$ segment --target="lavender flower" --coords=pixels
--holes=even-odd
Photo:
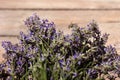
[[[105,48],[104,49],[106,53],[112,54],[116,54],[117,53],[115,48],[110,45],[111,46],[108,46]]]
[[[73,78],[77,77],[77,73],[75,71],[73,74]]]
[[[98,74],[97,70],[91,69],[89,69],[88,72],[89,78],[92,79],[96,79],[98,76]]]
[[[108,39],[109,34],[105,33],[105,35],[104,33],[102,37],[103,43],[106,43]]]
[[[0,74],[2,72],[5,66],[5,64],[0,64]]]
[[[119,77],[120,72],[119,67],[120,69],[120,57],[117,53],[116,49],[110,45],[106,47],[105,43],[107,42],[108,36],[110,34],[103,34],[102,36],[98,26],[95,21],[93,21],[86,26],[88,27],[84,27],[80,28],[77,24],[72,24],[68,27],[72,29],[72,33],[68,35],[64,35],[63,31],[58,31],[56,30],[54,22],[50,22],[46,19],[42,19],[37,16],[39,15],[33,14],[33,15],[27,18],[24,22],[28,29],[28,33],[26,33],[20,32],[19,40],[20,40],[19,44],[12,44],[11,42],[7,41],[3,41],[2,44],[3,47],[6,51],[5,55],[7,56],[6,59],[5,63],[0,64],[0,79],[7,80],[12,80],[10,79],[19,80],[23,79],[22,80],[26,79],[33,80],[39,80],[37,79],[44,80],[82,80],[87,79],[91,80],[100,78],[99,76],[105,75],[107,78],[107,75],[110,71],[114,71],[118,76]],[[108,76],[109,79],[115,79],[115,77]]]
[[[63,68],[64,61],[63,60],[59,60],[60,67]]]
[[[8,41],[4,41],[2,42],[2,46],[6,51],[10,50],[11,46],[12,48],[12,43]]]

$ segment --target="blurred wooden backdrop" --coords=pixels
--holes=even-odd
[[[114,44],[116,44],[118,50],[120,47],[120,45],[117,43],[120,43],[120,0],[0,0],[0,44],[1,46],[1,41],[8,40],[14,42],[12,43],[16,43],[18,42],[17,37],[20,31],[26,31],[26,28],[23,21],[28,17],[34,13],[37,13],[40,17],[45,19],[46,18],[51,21],[54,21],[57,26],[58,29],[63,30],[66,32],[64,33],[69,33],[69,31],[67,28],[67,26],[71,23],[77,23],[81,26],[86,26],[91,20],[95,20],[99,25],[100,29],[103,33],[106,32],[110,34],[110,37],[108,41],[108,45],[109,43]],[[1,54],[4,53],[4,49],[0,46]]]

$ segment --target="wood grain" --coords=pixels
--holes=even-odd
[[[74,9],[72,10],[79,9],[120,9],[120,0],[0,0],[0,9],[24,9],[22,10],[27,9],[32,9],[30,10],[34,9],[32,10],[37,9]]]
[[[36,13],[41,17],[39,18],[47,19],[51,21],[55,22],[56,25],[58,29],[64,30],[68,30],[67,27],[70,23],[77,23],[81,26],[84,26],[92,20],[94,19],[95,20],[99,23],[97,24],[103,24],[103,25],[99,27],[111,28],[109,27],[111,26],[115,27],[116,30],[120,30],[117,28],[119,28],[120,22],[120,11],[34,11],[36,12],[30,11],[0,11],[0,35],[18,35],[20,31],[26,31],[26,28],[24,24],[24,20],[29,16],[30,16],[34,13]],[[109,33],[109,30],[108,31]]]

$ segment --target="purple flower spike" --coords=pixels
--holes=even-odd
[[[81,65],[81,61],[78,61],[78,65]]]
[[[89,69],[88,72],[89,77],[92,79],[98,78],[97,77],[98,75],[97,70],[91,69]]]
[[[77,75],[77,73],[75,71],[73,74],[73,77],[76,77]]]
[[[115,48],[110,45],[111,46],[108,46],[105,48],[104,49],[106,53],[112,54],[116,54],[117,53]]]
[[[94,80],[98,79],[102,77],[102,75],[106,77],[108,79],[107,74],[110,72],[115,72],[119,78],[120,74],[120,57],[117,53],[115,48],[110,45],[111,46],[106,46],[105,44],[107,41],[109,34],[104,33],[106,34],[101,35],[101,33],[99,30],[98,26],[95,21],[94,21],[90,23],[86,27],[78,28],[80,27],[76,24],[72,24],[68,27],[72,29],[71,34],[67,35],[64,34],[63,31],[57,31],[56,26],[54,22],[50,22],[46,19],[40,19],[38,15],[34,14],[33,15],[26,19],[25,22],[26,27],[27,26],[28,30],[26,33],[20,32],[20,36],[19,37],[20,43],[18,44],[12,44],[12,43],[8,41],[4,41],[3,40],[2,45],[6,52],[6,59],[4,63],[0,65],[0,80],[11,80],[11,77],[13,78],[12,80],[22,80],[26,79],[31,80],[37,80],[37,79],[41,80],[45,79],[46,80],[83,80],[85,79]],[[110,76],[109,78],[112,79],[114,78]]]
[[[22,59],[22,57],[20,57],[17,62],[16,62],[18,66],[22,67],[22,66],[24,63]]]
[[[79,56],[76,54],[73,55],[74,59],[75,59]]]
[[[64,63],[64,61],[63,60],[59,60],[60,67],[62,68]]]
[[[3,41],[2,43],[2,47],[7,51],[9,51],[12,47],[12,43],[8,41]]]

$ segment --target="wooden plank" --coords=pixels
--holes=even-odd
[[[84,26],[92,20],[93,20],[93,19],[97,21],[100,25],[103,24],[102,26],[99,26],[108,29],[109,29],[109,27],[113,25],[114,27],[115,25],[115,29],[119,30],[120,18],[120,11],[36,11],[37,14],[42,18],[47,19],[51,21],[55,22],[56,25],[58,29],[63,30],[67,33],[69,32],[67,28],[67,26],[71,23],[77,23],[81,26]],[[25,31],[27,30],[25,26],[24,27],[24,22],[23,22],[27,17],[32,15],[35,12],[31,11],[0,11],[0,35],[18,35],[20,31]]]
[[[66,0],[0,0],[0,9],[4,9],[2,8],[9,9],[120,9],[120,5],[118,4],[120,4],[120,0],[68,0],[70,1]]]

